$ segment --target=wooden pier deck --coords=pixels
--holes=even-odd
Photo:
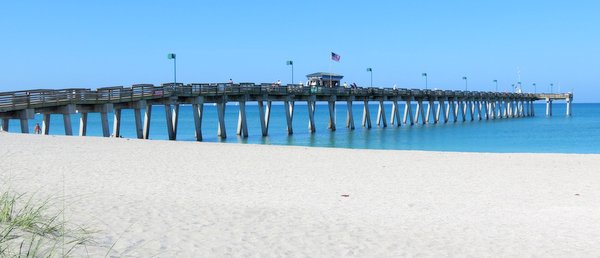
[[[384,103],[392,103],[392,108],[389,118],[391,126],[412,125],[419,123],[445,123],[449,122],[528,117],[535,116],[534,101],[546,100],[546,116],[552,116],[552,102],[556,100],[566,100],[566,115],[571,116],[572,93],[546,94],[437,90],[377,88],[346,88],[304,87],[300,85],[291,85],[281,86],[269,84],[242,83],[238,84],[216,83],[210,84],[206,83],[178,84],[169,83],[158,86],[147,84],[137,84],[130,87],[107,87],[94,90],[85,88],[76,88],[52,90],[43,89],[7,92],[0,93],[0,117],[2,121],[0,130],[8,131],[9,119],[19,119],[22,133],[29,133],[28,119],[33,119],[35,114],[43,114],[42,134],[49,134],[50,114],[62,114],[65,126],[65,135],[72,135],[71,114],[80,113],[79,136],[86,136],[88,113],[100,113],[103,136],[120,136],[121,109],[133,109],[135,118],[137,137],[148,140],[152,108],[157,105],[164,106],[169,139],[176,140],[180,104],[192,104],[197,141],[202,141],[202,127],[203,107],[205,103],[216,103],[218,118],[218,137],[227,137],[225,126],[225,107],[228,102],[237,102],[239,107],[237,134],[247,138],[246,102],[256,102],[259,110],[260,123],[263,136],[268,136],[271,102],[282,102],[285,110],[288,135],[293,133],[292,127],[295,102],[302,101],[307,103],[309,130],[313,134],[316,130],[314,115],[317,102],[327,102],[329,113],[328,130],[336,130],[335,102],[345,102],[348,108],[345,127],[355,129],[354,115],[352,111],[353,104],[357,102],[363,104],[362,126],[368,128],[373,127],[368,104],[372,101],[379,103],[376,121],[377,126],[388,127],[388,122]],[[108,116],[111,112],[115,117],[111,135],[108,123]],[[404,104],[404,112],[399,110],[399,102]],[[416,110],[412,111],[414,102]]]

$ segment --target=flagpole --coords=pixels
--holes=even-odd
[[[331,86],[332,82],[332,72],[333,56],[333,52],[330,53],[332,53],[330,57],[330,63],[329,68],[330,74],[329,78],[330,76],[330,85],[329,85],[331,88],[332,84]]]

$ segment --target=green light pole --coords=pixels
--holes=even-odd
[[[515,84],[510,85],[512,86],[513,90],[514,93],[516,90]]]
[[[369,72],[370,72],[370,87],[373,87],[373,79],[372,68],[367,68],[366,71]]]
[[[537,93],[536,84],[536,83],[531,84],[534,86],[534,93]]]
[[[552,83],[550,83],[550,93],[553,93],[553,88],[554,84]]]
[[[522,93],[522,84],[519,80],[518,85],[518,87],[520,92],[518,93]]]
[[[467,78],[466,76],[463,76],[462,79],[465,80],[465,91],[468,91],[468,87]]]
[[[176,84],[176,54],[172,53],[170,53],[167,55],[168,59],[173,59],[174,69],[174,84]]]
[[[422,76],[425,77],[425,89],[428,89],[427,74],[428,73],[422,73]]]
[[[288,60],[286,63],[286,65],[292,66],[291,67],[291,84],[294,84],[294,69],[293,62],[292,60]]]
[[[495,91],[498,92],[498,80],[494,79],[496,80],[493,80],[493,81],[495,84]]]

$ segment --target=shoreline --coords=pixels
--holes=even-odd
[[[582,153],[560,152],[505,152],[473,151],[457,151],[449,150],[447,151],[441,150],[393,149],[369,148],[329,147],[331,146],[308,146],[302,145],[280,144],[276,143],[272,144],[249,142],[250,143],[232,142],[206,141],[186,140],[151,139],[122,138],[95,136],[82,136],[88,138],[111,139],[130,141],[169,142],[174,144],[183,143],[191,144],[220,145],[226,144],[227,145],[242,146],[246,145],[257,146],[282,147],[299,148],[337,149],[346,150],[382,151],[387,152],[404,152],[427,153],[439,154],[443,153],[482,154],[504,154],[508,155],[513,154],[521,154],[528,155],[526,154],[539,155],[595,155],[600,156],[600,153]],[[72,136],[60,135],[62,134],[54,135],[55,134],[47,135],[25,134],[24,135],[30,135],[44,137],[76,138],[82,137],[74,135]],[[23,135],[22,133],[0,131],[0,135],[4,133],[12,135]]]
[[[594,172],[600,164],[600,154],[511,153],[446,152],[339,148],[228,143],[152,141],[121,138],[46,136],[1,133],[0,178],[18,192],[52,196],[63,192],[69,201],[65,215],[74,222],[97,230],[99,248],[90,248],[90,254],[104,254],[101,248],[116,243],[109,255],[126,256],[389,256],[493,256],[497,255],[516,256],[534,255],[547,256],[600,256],[600,209],[596,208],[600,198],[600,175]]]

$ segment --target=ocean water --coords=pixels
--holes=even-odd
[[[373,128],[367,129],[361,126],[363,103],[354,103],[353,110],[356,129],[351,131],[345,127],[346,117],[346,104],[341,102],[336,105],[337,131],[328,131],[327,126],[329,113],[326,103],[318,103],[315,114],[316,132],[312,134],[308,132],[308,113],[306,104],[297,102],[295,108],[293,124],[294,135],[287,135],[284,106],[273,102],[268,137],[262,137],[258,114],[258,106],[248,103],[246,107],[249,137],[243,139],[236,134],[238,111],[238,106],[233,104],[226,107],[226,120],[227,139],[217,138],[217,117],[216,106],[205,104],[202,128],[204,141],[212,142],[261,144],[370,149],[418,150],[504,153],[508,152],[531,153],[600,153],[600,104],[572,104],[573,114],[570,118],[565,116],[565,105],[562,101],[553,103],[553,117],[545,117],[545,104],[539,103],[535,105],[536,117],[474,121],[458,122],[408,126],[403,124],[399,127],[390,124],[391,103],[385,105],[388,127],[384,128],[376,126],[377,104],[370,104],[370,110]],[[194,125],[191,106],[180,106],[180,112],[177,141],[194,141]],[[167,132],[164,107],[154,105],[151,119],[150,140],[167,140]],[[133,110],[122,110],[121,135],[126,138],[136,138]],[[88,136],[101,136],[100,114],[90,113],[88,117]],[[62,115],[51,115],[50,135],[63,135],[64,131]],[[75,113],[72,117],[73,131],[77,135],[79,124],[79,115]],[[19,132],[20,128],[18,120],[10,120],[10,132]],[[36,122],[41,124],[42,116],[38,114],[29,124],[31,133]],[[109,122],[112,130],[112,114],[109,114]],[[399,108],[402,113],[405,107],[399,104]]]

